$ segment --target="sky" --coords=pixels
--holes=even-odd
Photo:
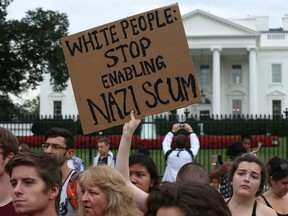
[[[8,6],[8,19],[19,19],[23,18],[28,10],[34,10],[40,7],[46,10],[52,10],[61,12],[67,14],[70,25],[69,26],[69,35],[102,25],[108,23],[140,13],[160,7],[176,3],[178,3],[180,10],[182,16],[194,10],[199,9],[220,17],[227,19],[244,18],[258,16],[269,16],[269,28],[277,28],[282,27],[282,18],[286,15],[288,15],[288,0],[240,0],[236,1],[230,0],[181,0],[177,1],[167,0],[105,0],[39,0],[15,0]],[[33,97],[39,93],[39,90],[27,93],[21,96],[25,99]]]
[[[67,14],[70,23],[69,32],[70,34],[75,33],[89,29],[130,16],[153,9],[171,4],[178,3],[180,8],[181,15],[183,15],[194,10],[199,9],[224,18],[245,18],[251,16],[270,16],[270,28],[277,28],[282,27],[282,18],[286,14],[288,14],[288,0],[240,0],[236,1],[230,0],[181,0],[177,1],[167,0],[146,0],[142,1],[136,0],[82,0],[14,0],[10,5],[8,9],[8,18],[13,19],[19,19],[23,18],[28,10],[33,10],[40,7],[48,10],[56,10]]]

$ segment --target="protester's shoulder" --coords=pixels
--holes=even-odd
[[[265,202],[262,196],[263,195],[259,196],[258,196],[256,200],[257,200],[258,204],[259,203],[265,204]]]
[[[271,208],[266,205],[261,203],[258,200],[257,203],[257,215],[266,216],[277,216],[277,213]]]
[[[79,175],[83,172],[75,169],[72,171],[71,172],[67,179],[68,182],[75,181],[77,178],[78,180]]]
[[[72,160],[74,164],[80,164],[84,162],[81,158],[74,156],[76,157],[72,157]]]
[[[73,169],[72,174],[70,178],[77,177],[78,179],[79,175],[83,172],[78,170],[74,170]]]
[[[94,159],[99,156],[101,155],[99,154],[101,153],[97,152],[94,157]]]

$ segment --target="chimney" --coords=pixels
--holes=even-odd
[[[283,26],[283,31],[288,31],[288,14],[284,14],[286,15],[282,18]]]

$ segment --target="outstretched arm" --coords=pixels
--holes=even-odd
[[[135,119],[134,113],[133,109],[130,113],[130,120],[129,122],[124,124],[121,138],[117,156],[116,164],[115,168],[122,174],[127,184],[132,190],[135,196],[136,202],[138,206],[138,207],[142,212],[146,212],[147,210],[146,206],[146,202],[148,195],[148,194],[141,190],[131,183],[130,179],[129,168],[129,160],[130,150],[133,134],[140,123],[142,121],[139,119]]]
[[[173,124],[171,132],[168,132],[164,138],[163,142],[162,143],[162,147],[164,155],[171,149],[171,145],[173,140],[174,135],[179,129],[179,123],[175,124]]]
[[[262,143],[258,143],[257,149],[256,147],[251,153],[253,154],[256,154],[260,149],[262,145]]]
[[[189,134],[190,138],[190,145],[191,145],[190,149],[193,153],[194,157],[195,156],[197,155],[200,148],[200,145],[199,140],[197,136],[193,131],[192,127],[189,124],[185,123],[184,126],[184,128],[190,135]]]

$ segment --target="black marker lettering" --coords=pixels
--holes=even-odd
[[[157,97],[152,93],[154,92],[149,91],[148,88],[152,86],[151,82],[147,82],[149,81],[145,82],[142,84],[142,88],[144,92],[152,96],[153,101],[151,102],[150,102],[146,100],[145,103],[147,106],[147,107],[151,108],[155,108],[156,107],[158,103],[157,102]]]

